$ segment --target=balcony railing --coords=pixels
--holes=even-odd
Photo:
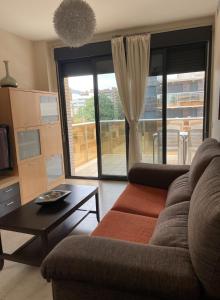
[[[168,162],[177,164],[187,160],[191,160],[196,149],[202,140],[202,134],[203,118],[173,118],[171,119],[167,119],[167,154]],[[72,124],[73,141],[74,163],[75,167],[81,166],[86,163],[97,158],[96,129],[95,122],[89,122],[85,123]],[[117,155],[126,156],[125,122],[124,120],[107,120],[100,122],[101,148],[102,155]],[[161,130],[162,126],[162,119],[141,119],[139,124],[142,147],[143,161],[148,162],[156,162],[154,157],[158,157],[158,152],[161,151],[160,146],[158,142],[155,143],[155,134]],[[181,133],[179,143],[176,139],[176,147],[170,146],[169,145],[175,142],[170,134],[169,134],[172,130]],[[183,147],[185,147],[185,157],[183,157]],[[193,132],[197,134],[193,138],[192,135]],[[182,143],[188,143],[185,145]]]
[[[196,102],[202,106],[204,105],[204,91],[199,91],[195,92],[190,92],[172,93],[168,93],[167,98],[168,106],[169,104],[174,105],[188,105],[193,102],[193,104],[194,106]],[[162,99],[162,94],[161,97]]]

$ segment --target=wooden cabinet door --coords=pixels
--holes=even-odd
[[[23,160],[29,159],[40,156],[42,154],[41,135],[42,130],[38,127],[28,127],[30,128],[20,129],[15,131],[17,150],[17,158],[18,162],[25,161]]]
[[[58,154],[63,153],[62,148],[62,143],[61,128],[59,123],[56,123],[52,124],[48,124],[43,126],[41,134],[42,145],[42,149],[45,156],[46,157],[50,157],[50,156]]]
[[[59,184],[59,182],[63,180],[64,178],[63,159],[62,155],[61,154],[57,154],[45,159],[46,171],[47,181],[48,187],[49,189]]]
[[[40,125],[41,122],[40,117],[40,106],[38,94],[33,92],[17,90],[11,90],[10,92],[11,104],[13,120],[14,128],[19,128],[36,126]]]
[[[39,157],[26,161],[22,162],[19,166],[19,175],[21,186],[22,205],[32,200],[36,197],[40,195],[42,193],[46,192],[47,188],[47,182],[46,175],[44,158],[43,157]]]
[[[55,95],[51,94],[46,94],[42,95],[40,94],[38,95],[40,103],[40,107],[41,123],[44,124],[49,124],[57,122],[59,122],[60,118],[59,117],[59,109],[58,98],[56,94]]]

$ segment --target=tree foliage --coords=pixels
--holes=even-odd
[[[99,114],[100,120],[120,120],[124,118],[123,115],[120,101],[117,99],[113,102],[111,98],[107,95],[104,93],[99,93]],[[94,122],[95,120],[95,115],[94,100],[93,96],[86,101],[84,106],[80,107],[74,115],[74,123],[89,122]]]

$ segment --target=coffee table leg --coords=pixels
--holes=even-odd
[[[48,253],[48,238],[47,234],[42,234],[41,237],[42,245],[42,249],[43,257],[47,257],[46,256]],[[49,279],[46,279],[48,283],[52,280]]]
[[[99,201],[99,197],[98,190],[96,194],[95,193],[96,205],[96,213],[97,221],[100,222],[100,216]]]
[[[4,260],[2,256],[3,254],[2,242],[1,237],[1,232],[0,234],[0,270],[2,270],[4,265]]]
[[[47,257],[46,256],[48,253],[48,235],[45,233],[41,235],[42,246],[43,256],[43,257]],[[52,281],[50,279],[46,279],[48,283]]]
[[[43,234],[41,235],[42,247],[42,253],[44,257],[48,254],[48,238],[47,234]]]

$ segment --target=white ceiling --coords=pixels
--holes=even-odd
[[[134,27],[149,25],[153,25],[201,17],[209,16],[214,14],[217,6],[218,0],[107,0],[87,0],[94,10],[97,18],[97,33],[101,33]],[[57,38],[53,28],[52,20],[54,11],[62,1],[60,0],[0,0],[0,29],[6,30],[31,40],[49,40]]]

